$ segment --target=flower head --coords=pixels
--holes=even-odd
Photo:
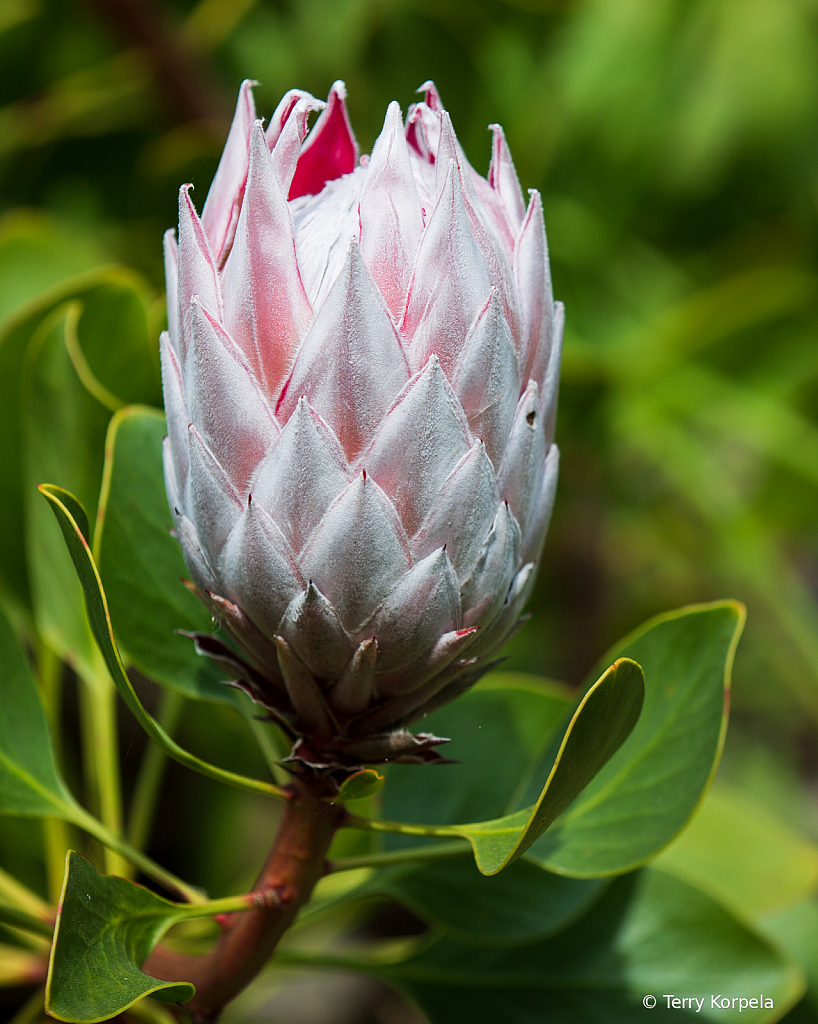
[[[199,650],[223,660],[235,678],[294,739],[293,769],[334,774],[385,760],[435,760],[437,737],[410,734],[404,726],[471,686],[515,627],[530,592],[553,501],[559,457],[553,439],[563,318],[562,305],[553,301],[540,196],[534,190],[526,207],[503,132],[495,124],[488,180],[470,167],[432,83],[405,118],[392,102],[370,158],[361,157],[346,114],[343,83],[335,83],[325,104],[298,90],[286,94],[265,131],[246,81],[221,161],[200,219],[185,186],[181,189],[178,239],[165,235],[169,329],[160,341],[168,432],[165,448],[166,487],[192,583],[223,628],[224,638],[199,635]],[[320,116],[308,134],[308,116],[320,109]]]

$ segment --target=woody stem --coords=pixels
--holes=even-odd
[[[250,982],[266,963],[283,935],[292,924],[301,906],[308,901],[315,885],[324,872],[327,853],[333,837],[346,813],[341,805],[332,805],[319,798],[299,779],[291,785],[292,798],[286,802],[273,844],[254,888],[258,892],[269,892],[271,897],[264,906],[229,917],[219,938],[209,953],[199,957],[182,954],[158,945],[144,965],[144,972],[161,980],[192,982],[196,988],[195,996],[186,1004],[196,1024],[215,1021],[224,1006]]]

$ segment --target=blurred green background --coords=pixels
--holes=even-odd
[[[721,776],[769,805],[802,834],[818,839],[818,222],[818,1],[798,0],[201,0],[196,3],[120,0],[0,0],[0,243],[20,253],[0,279],[0,317],[67,275],[110,261],[134,267],[162,292],[161,232],[175,223],[178,184],[192,180],[200,209],[219,157],[239,83],[256,77],[256,107],[269,116],[283,91],[296,85],[323,97],[336,77],[347,81],[352,122],[363,151],[369,151],[393,97],[406,109],[423,80],[434,78],[470,160],[483,173],[489,165],[491,121],[503,123],[523,186],[542,190],[556,293],[568,307],[558,438],[563,453],[558,498],[529,623],[511,645],[509,665],[575,684],[617,638],[657,611],[729,595],[747,602],[749,616],[734,675],[734,711]],[[197,708],[184,728],[199,730],[198,747],[218,742],[213,708]],[[200,880],[220,889],[226,878],[213,875],[224,851],[201,851]],[[267,835],[244,845],[242,870],[252,871]],[[157,841],[156,855],[178,856]]]

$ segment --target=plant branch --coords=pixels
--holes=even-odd
[[[62,661],[39,637],[36,644],[37,654],[37,677],[38,687],[47,715],[55,757],[59,761],[62,753],[61,730],[61,707],[63,672]],[[50,898],[56,903],[61,891],[65,855],[71,845],[68,824],[59,818],[45,818],[42,823],[47,885]]]
[[[148,877],[161,884],[171,893],[181,896],[191,903],[203,903],[206,899],[199,890],[189,885],[159,865],[146,855],[135,849],[77,804],[71,806],[71,820],[103,844],[137,867]]]
[[[50,938],[53,933],[53,924],[27,912],[0,902],[0,922],[7,925]]]
[[[116,691],[100,658],[96,655],[94,672],[82,675],[82,698],[80,705],[82,718],[83,750],[87,779],[96,802],[96,809],[102,822],[109,831],[118,836],[122,834],[122,805],[120,783],[120,770],[116,715]],[[128,877],[129,863],[107,844],[103,853],[106,873]]]
[[[282,899],[277,890],[270,888],[263,890],[257,890],[235,896],[225,897],[213,900],[208,900],[198,903],[177,904],[180,920],[190,920],[214,917],[222,915],[248,912],[256,909],[282,905]]]
[[[142,968],[152,976],[167,981],[190,981],[196,986],[196,994],[187,1004],[195,1024],[215,1021],[226,1003],[236,996],[255,976],[267,961],[281,938],[294,921],[300,908],[309,898],[315,885],[324,872],[326,855],[333,837],[346,814],[342,807],[329,804],[314,794],[303,782],[296,780],[291,787],[291,799],[285,804],[273,845],[255,886],[256,891],[276,893],[278,898],[260,907],[228,919],[219,940],[205,956],[197,957],[181,954],[159,945]]]
[[[164,749],[149,740],[145,749],[136,782],[130,812],[127,831],[128,841],[135,849],[143,850],[148,840],[160,787],[167,763],[167,755]],[[157,720],[166,733],[172,737],[181,715],[185,700],[184,696],[170,689],[164,689],[162,695]]]
[[[425,825],[397,822],[385,820],[364,818],[356,815],[348,815],[343,824],[344,827],[369,831],[418,836],[460,838],[459,834],[454,827],[447,826]]]
[[[50,907],[43,899],[0,867],[0,895],[4,900],[35,916],[39,916],[45,919],[50,912]]]
[[[288,784],[290,777],[286,770],[281,767],[280,762],[290,753],[290,746],[276,726],[270,723],[261,721],[256,717],[254,709],[248,706],[242,701],[241,711],[253,734],[259,748],[276,783],[282,787]]]
[[[466,839],[447,843],[401,850],[389,851],[354,857],[338,858],[328,863],[328,871],[334,873],[369,867],[388,867],[398,864],[415,862],[420,863],[446,858],[471,855],[471,847]]]
[[[178,121],[198,120],[212,123],[215,133],[230,122],[230,108],[216,88],[212,77],[178,33],[173,31],[159,8],[142,0],[88,0],[89,5],[108,22],[126,44],[137,47],[147,57],[155,80],[169,112]]]
[[[64,870],[65,855],[71,847],[70,832],[68,824],[61,819],[54,817],[42,818],[42,828],[47,891],[50,900],[54,903],[58,901],[62,886],[62,881]]]

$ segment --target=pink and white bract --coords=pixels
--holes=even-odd
[[[200,218],[184,185],[180,192],[178,246],[171,231],[165,236],[169,329],[160,342],[168,433],[164,454],[168,498],[192,582],[222,627],[222,637],[198,635],[199,649],[229,665],[231,675],[295,741],[292,769],[338,775],[368,762],[435,760],[437,738],[403,728],[472,685],[517,624],[533,583],[557,484],[558,453],[553,441],[564,308],[553,301],[540,196],[534,190],[526,207],[502,129],[493,125],[493,152],[487,181],[469,166],[433,84],[404,120],[392,102],[370,158],[359,158],[339,81],[324,104],[299,90],[286,94],[266,129],[256,117],[250,82],[244,82],[224,152]],[[308,135],[308,115],[322,110]]]

